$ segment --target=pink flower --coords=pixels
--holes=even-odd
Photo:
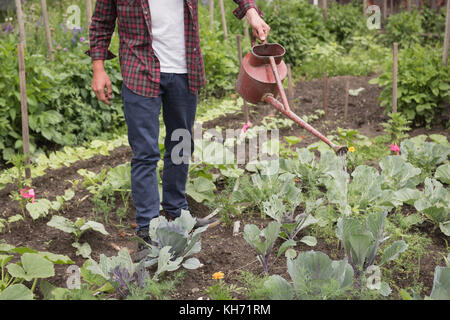
[[[396,144],[392,144],[390,145],[390,149],[392,152],[396,152],[398,156],[400,152],[400,150],[399,146],[395,143]]]
[[[33,188],[25,188],[20,190],[20,194],[21,194],[23,198],[31,198],[31,202],[34,203],[35,197],[35,192]]]
[[[244,134],[246,132],[248,128],[252,126],[252,124],[249,120],[243,127],[241,130]]]

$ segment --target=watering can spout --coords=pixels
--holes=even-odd
[[[323,141],[327,144],[339,155],[345,155],[349,149],[345,146],[336,146],[326,137],[294,113],[290,108],[283,86],[282,81],[287,75],[287,67],[282,59],[285,53],[284,47],[275,43],[266,44],[252,46],[252,51],[243,58],[238,78],[236,82],[236,89],[243,99],[251,103],[258,103],[263,101],[269,103],[292,120]],[[276,99],[277,94],[281,96],[282,103]]]

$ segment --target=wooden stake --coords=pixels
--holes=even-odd
[[[345,91],[345,96],[344,113],[344,120],[347,121],[348,117],[348,112],[349,94],[349,79],[346,80]]]
[[[25,48],[26,46],[26,38],[24,22],[23,17],[23,13],[21,5],[21,0],[15,0],[16,10],[17,18],[19,27],[20,41],[23,45]]]
[[[224,39],[227,40],[228,38],[228,34],[227,30],[226,19],[224,5],[223,0],[219,0],[219,2],[221,14],[222,23],[224,35]]]
[[[53,51],[51,35],[50,30],[49,20],[46,0],[41,0],[42,13],[43,17],[45,30],[48,53],[49,60],[53,60]]]
[[[213,31],[214,27],[214,0],[209,0],[209,6],[210,22],[210,30]]]
[[[392,107],[392,111],[393,113],[397,113],[397,83],[398,63],[398,43],[394,43],[393,46],[393,84]]]
[[[292,77],[291,70],[291,65],[289,64],[287,64],[287,68],[288,84],[288,95],[289,105],[292,107],[294,103],[294,93]]]
[[[384,21],[383,21],[386,25],[387,13],[387,0],[383,0],[383,15]]]
[[[241,68],[242,62],[242,52],[241,39],[241,35],[237,34],[236,37],[237,42],[238,56],[239,65]],[[245,100],[244,101],[242,108],[242,111],[244,115],[244,120],[246,124],[249,120],[249,117],[248,106]]]
[[[450,0],[447,0],[446,15],[445,35],[444,41],[443,56],[442,63],[443,61],[443,66],[447,66],[448,57],[448,53],[450,38]]]
[[[85,0],[86,8],[86,22],[88,29],[90,25],[92,20],[92,0]]]
[[[19,73],[20,90],[21,100],[21,107],[22,129],[22,137],[23,151],[25,159],[25,163],[26,167],[25,172],[26,179],[31,179],[31,171],[29,167],[30,161],[30,152],[29,137],[28,114],[27,102],[26,85],[25,63],[24,58],[24,48],[22,43],[19,43],[18,46]]]
[[[233,236],[237,236],[239,233],[240,225],[240,221],[238,220],[239,221],[235,221],[233,225]]]
[[[323,82],[324,80],[323,97],[323,109],[325,113],[324,115],[326,118],[327,114],[327,106],[328,88],[328,81],[327,74],[328,73],[324,72],[324,77]]]
[[[368,6],[367,4],[367,0],[363,0],[363,15],[366,16],[367,14],[367,10]]]
[[[325,22],[327,19],[327,11],[328,5],[327,0],[323,0],[323,15]]]

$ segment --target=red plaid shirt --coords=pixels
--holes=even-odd
[[[151,18],[148,0],[97,0],[90,28],[90,49],[86,53],[94,60],[107,60],[117,57],[108,49],[117,19],[120,42],[119,49],[119,58],[124,84],[130,89],[140,95],[148,97],[156,97],[159,91],[160,71],[160,65],[152,47],[152,30]],[[200,47],[198,24],[198,0],[184,0],[184,8],[186,60],[190,90],[195,94],[205,83],[204,65]],[[249,8],[254,8],[261,14],[254,0],[232,0],[239,5],[234,14],[237,18],[242,19]]]

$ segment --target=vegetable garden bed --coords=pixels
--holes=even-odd
[[[89,243],[91,250],[90,258],[98,262],[101,255],[116,256],[121,248],[128,248],[132,252],[137,248],[137,242],[133,240],[134,208],[129,194],[114,192],[106,199],[101,198],[94,202],[89,187],[98,188],[94,182],[87,183],[88,179],[95,180],[95,175],[90,175],[82,169],[101,175],[103,169],[116,167],[128,162],[132,156],[129,146],[122,146],[110,151],[110,155],[97,155],[89,159],[75,162],[69,166],[47,171],[45,175],[35,178],[33,182],[37,200],[45,198],[53,202],[68,189],[74,190],[74,195],[66,199],[58,210],[51,211],[45,216],[32,220],[27,208],[24,219],[5,226],[0,238],[10,245],[66,255],[80,268],[87,259],[76,254],[77,248],[73,247],[74,238],[69,234],[47,225],[53,216],[61,215],[73,221],[78,217],[103,223],[108,236],[88,229],[79,239],[79,243]],[[263,284],[268,278],[256,257],[256,253],[243,236],[244,226],[252,224],[263,230],[273,219],[248,200],[236,199],[232,205],[239,211],[233,211],[224,197],[233,197],[246,187],[243,179],[238,192],[230,193],[237,179],[220,176],[214,180],[216,189],[213,202],[200,203],[188,196],[192,215],[204,218],[216,208],[221,208],[222,223],[207,229],[201,236],[202,248],[196,256],[203,265],[195,270],[184,270],[183,275],[176,279],[173,272],[165,275],[161,279],[178,281],[178,286],[165,297],[175,299],[215,299],[224,298],[247,299],[261,299],[270,297]],[[371,139],[384,133],[380,123],[387,120],[377,100],[381,89],[368,83],[370,77],[337,77],[329,79],[329,97],[328,114],[326,118],[318,111],[322,105],[322,82],[316,79],[296,85],[294,111],[301,116],[305,115],[314,126],[324,132],[353,145],[356,151],[349,154],[348,166],[350,171],[365,163],[380,170],[382,158],[389,154],[389,141]],[[445,258],[449,253],[447,243],[448,237],[442,233],[439,227],[417,211],[414,205],[403,203],[395,208],[389,208],[384,231],[391,235],[388,243],[402,240],[408,245],[393,261],[389,261],[381,268],[381,279],[389,284],[392,292],[387,299],[405,299],[414,295],[431,296],[435,266],[445,266]],[[293,150],[309,146],[317,140],[295,124],[288,123],[268,105],[258,105],[250,109],[250,121],[255,125],[265,124],[267,128],[280,128],[280,139],[284,144],[281,154],[283,158],[298,163]],[[293,248],[297,254],[311,250],[322,252],[334,261],[346,258],[346,249],[336,236],[336,217],[325,223],[314,224],[300,231]],[[284,241],[279,236],[269,257],[269,275],[279,275],[290,282],[284,253],[277,257],[277,253]],[[20,213],[21,209],[18,201],[11,201],[10,196],[16,189],[16,185],[8,184],[0,193],[0,204],[4,219]],[[236,113],[203,123],[203,128],[213,128],[227,123],[227,128],[239,129],[243,126],[242,114]],[[378,290],[362,290],[355,288],[336,298],[343,299],[386,299]],[[357,96],[349,98],[349,121],[343,121],[344,87],[346,78],[350,79],[351,89],[365,88]],[[46,278],[53,286],[67,288],[67,264],[55,264],[55,276]],[[429,129],[412,129],[410,136],[438,134],[449,137],[449,131],[439,126]],[[327,186],[314,191],[328,200],[328,208],[340,208],[327,192]],[[311,190],[304,188],[298,176],[291,181],[298,185],[306,198]],[[119,292],[112,290],[99,296],[103,298],[119,298]],[[239,234],[233,235],[232,223],[240,219],[241,226]],[[303,201],[293,209],[297,215],[306,209]],[[315,237],[317,243],[296,241],[305,236]],[[223,272],[224,278],[219,281],[211,278],[215,272]],[[421,191],[426,189],[426,181],[413,186]],[[356,216],[363,216],[357,207],[351,206]],[[314,216],[323,218],[329,214],[314,212]],[[121,194],[127,199],[128,208],[123,206]],[[34,291],[42,299],[41,285]],[[364,150],[366,156],[358,159],[358,153]],[[431,178],[435,177],[436,166],[432,168]],[[247,171],[243,174],[249,178],[253,173]],[[119,218],[115,213],[124,208]],[[376,263],[380,261],[381,254],[377,254]],[[151,267],[150,274],[155,271],[157,267]],[[448,154],[442,162],[448,162]],[[288,140],[294,136],[302,138]],[[449,145],[440,138],[444,146]],[[448,185],[444,183],[444,188],[448,191]]]

